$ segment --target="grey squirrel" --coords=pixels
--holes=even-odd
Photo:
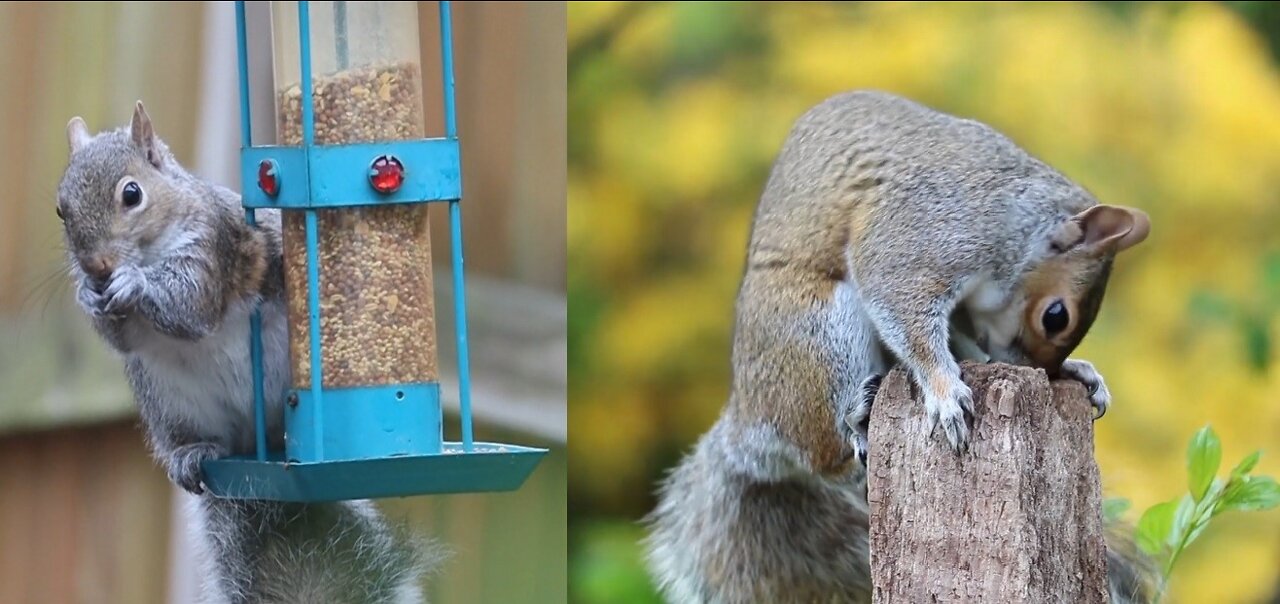
[[[658,506],[644,519],[649,531],[644,543],[648,568],[663,595],[673,603],[871,602],[865,474],[866,422],[880,377],[899,362],[920,389],[929,423],[959,452],[966,446],[972,410],[971,392],[962,381],[957,358],[1040,366],[1051,376],[1083,381],[1100,417],[1111,401],[1103,379],[1089,362],[1068,357],[1088,331],[1100,307],[1116,254],[1146,239],[1149,217],[1137,209],[1099,204],[1092,195],[985,124],[951,116],[884,92],[860,91],[832,96],[797,119],[775,163],[754,216],[746,266],[736,304],[730,396],[719,419],[660,485]],[[1107,539],[1112,602],[1149,601],[1151,565],[1116,526]]]
[[[258,226],[246,225],[238,193],[200,180],[183,169],[156,133],[140,100],[128,126],[92,136],[79,116],[68,122],[69,162],[58,188],[58,206],[78,302],[104,340],[124,358],[126,372],[153,455],[173,483],[194,494],[205,570],[204,601],[212,603],[406,603],[423,601],[419,579],[441,559],[441,548],[391,525],[370,501],[308,504],[223,500],[203,492],[201,461],[254,451],[252,379],[249,355],[249,316],[255,308],[261,309],[269,446],[283,448],[283,397],[289,376],[279,211],[258,211]]]

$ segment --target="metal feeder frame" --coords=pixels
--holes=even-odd
[[[285,431],[291,442],[302,441],[300,459],[286,460],[283,452],[267,450],[260,314],[255,310],[251,319],[250,344],[254,383],[256,455],[235,456],[203,463],[205,485],[215,497],[310,502],[439,494],[518,490],[548,451],[544,449],[473,441],[460,202],[462,195],[459,143],[456,131],[450,2],[439,2],[445,129],[444,138],[338,145],[315,145],[308,1],[298,2],[302,105],[302,146],[252,146],[244,1],[236,1],[239,84],[242,134],[241,169],[246,222],[255,225],[255,209],[268,208],[305,212],[310,350],[310,389],[291,389],[281,397],[291,402],[285,411]],[[322,386],[317,209],[445,201],[449,206],[462,442],[443,442],[439,383],[398,384],[328,390]],[[401,188],[389,194],[378,193],[369,185],[369,165],[380,156],[396,157],[406,168]],[[402,439],[424,434],[436,440],[425,454],[394,454],[398,430]],[[379,427],[377,438],[344,438],[343,430],[324,432],[326,421]],[[255,186],[259,166],[265,159],[274,162],[276,186],[274,198]],[[426,415],[435,425],[414,425]]]

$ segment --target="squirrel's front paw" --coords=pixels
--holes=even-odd
[[[88,315],[95,316],[101,316],[106,302],[106,298],[92,287],[87,278],[82,280],[77,284],[76,291],[76,296],[77,302]]]
[[[957,381],[947,389],[948,396],[940,397],[930,393],[930,388],[925,388],[925,404],[929,422],[928,429],[931,434],[935,428],[941,426],[945,435],[953,450],[957,453],[963,452],[967,447],[973,413],[973,403],[971,390],[962,382]]]
[[[106,306],[109,299],[105,296],[106,285],[102,283],[95,283],[86,277],[77,284],[76,298],[78,303],[87,315],[97,318],[120,318],[119,314],[106,312]]]
[[[118,314],[134,307],[146,289],[147,283],[146,275],[141,268],[131,264],[119,266],[112,274],[109,282],[102,296],[106,301],[102,311],[106,314]]]
[[[180,446],[171,452],[168,473],[170,480],[185,490],[198,495],[204,493],[201,464],[205,461],[221,458],[228,454],[228,450],[220,444],[209,442],[200,442]]]
[[[1109,391],[1101,375],[1089,361],[1069,359],[1063,363],[1060,372],[1063,377],[1077,380],[1086,386],[1088,390],[1090,401],[1095,410],[1094,420],[1099,419],[1105,414],[1109,407],[1111,400]]]

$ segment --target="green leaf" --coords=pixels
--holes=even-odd
[[[1216,515],[1230,509],[1229,504],[1237,499],[1242,489],[1248,484],[1250,477],[1246,476],[1233,476],[1230,480],[1225,490],[1219,498],[1215,505],[1213,512]]]
[[[1152,506],[1143,514],[1138,523],[1136,536],[1139,547],[1148,554],[1154,556],[1161,552],[1170,532],[1179,503],[1175,501],[1169,501]]]
[[[1188,531],[1191,524],[1195,519],[1196,503],[1190,495],[1184,495],[1179,502],[1169,531],[1166,537],[1166,544],[1170,547],[1171,551],[1176,551],[1181,540],[1184,534]]]
[[[1210,426],[1206,425],[1193,438],[1188,449],[1188,471],[1189,489],[1196,502],[1202,498],[1212,482],[1219,468],[1221,460],[1221,447],[1219,439]]]
[[[1201,531],[1203,528],[1203,524],[1207,523],[1210,519],[1220,513],[1222,502],[1224,498],[1224,492],[1232,488],[1236,485],[1236,481],[1224,481],[1218,478],[1215,478],[1203,499],[1197,504],[1197,518],[1196,523],[1201,525]],[[1193,535],[1190,539],[1194,539]]]
[[[1219,513],[1218,507],[1221,502],[1224,491],[1228,487],[1229,483],[1217,478],[1215,478],[1204,499],[1195,506],[1195,511],[1186,530],[1186,534],[1181,544],[1182,550],[1194,542],[1208,525],[1213,517]]]
[[[1214,512],[1211,512],[1204,515],[1192,524],[1191,530],[1184,543],[1183,544],[1183,549],[1184,549],[1198,538],[1203,531],[1207,528]]]
[[[1207,502],[1211,503],[1220,498],[1224,490],[1229,484],[1218,478],[1214,478],[1209,489],[1200,503],[1199,509],[1206,510],[1213,507],[1204,505]]]
[[[1280,305],[1280,251],[1273,251],[1263,258],[1262,263],[1262,282],[1263,288],[1267,293],[1268,301],[1274,306]]]
[[[1238,488],[1229,490],[1222,503],[1220,511],[1238,510],[1245,511],[1253,511],[1270,509],[1280,506],[1280,486],[1273,478],[1266,476],[1247,477],[1247,482],[1243,482]]]
[[[1262,451],[1258,450],[1247,456],[1232,469],[1230,478],[1235,479],[1247,475],[1259,462]]]
[[[1103,501],[1102,506],[1103,516],[1106,522],[1111,523],[1120,520],[1124,514],[1131,506],[1130,500],[1123,498],[1110,498]]]
[[[1215,292],[1207,290],[1197,290],[1190,295],[1188,303],[1188,311],[1193,318],[1202,323],[1210,323],[1233,317],[1236,310],[1235,305],[1230,299]]]
[[[1242,326],[1245,343],[1246,353],[1250,366],[1255,372],[1262,373],[1269,367],[1272,356],[1272,348],[1269,319],[1248,314],[1242,320]]]

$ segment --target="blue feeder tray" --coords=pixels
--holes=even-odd
[[[415,495],[513,491],[519,489],[548,450],[507,444],[475,442],[471,453],[464,452],[461,443],[446,443],[442,454],[303,463],[286,463],[280,455],[262,462],[249,455],[204,462],[205,483],[209,491],[216,497],[297,502],[318,502],[370,498],[402,497]]]

